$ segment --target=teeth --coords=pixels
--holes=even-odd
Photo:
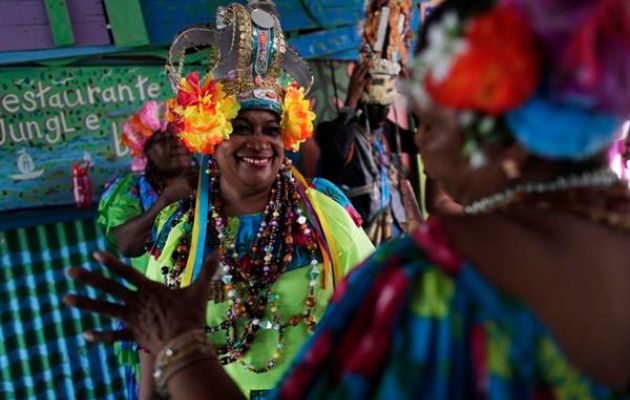
[[[245,157],[243,157],[243,160],[248,163],[258,166],[262,166],[266,165],[269,159],[260,159]]]

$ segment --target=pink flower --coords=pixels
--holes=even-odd
[[[160,118],[162,117],[164,110],[164,105],[155,101],[150,100],[146,102],[140,110],[138,114],[140,119],[142,123],[153,131],[162,131],[166,129],[166,122]]]

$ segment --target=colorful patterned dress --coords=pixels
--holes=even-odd
[[[312,272],[310,254],[296,245],[289,266],[270,287],[277,309],[276,315],[268,307],[260,321],[260,327],[250,348],[240,359],[224,366],[228,373],[247,397],[258,398],[274,387],[285,372],[298,350],[311,334],[303,320],[290,327],[290,316],[303,314]],[[321,251],[318,257],[317,266],[320,276],[315,292],[316,305],[314,311],[315,322],[320,320],[333,292],[335,274],[341,278],[373,252],[373,245],[362,229],[355,223],[346,209],[330,197],[317,190],[322,184],[321,180],[313,183],[310,189],[311,199],[322,212],[318,219],[324,220],[330,233],[327,239],[336,262],[332,264],[335,272],[326,276]],[[173,255],[187,226],[186,214],[182,214],[182,210],[173,205],[163,211],[157,221],[160,233],[156,241],[160,249],[157,259],[152,257],[146,273],[153,281],[164,282],[163,270],[173,267]],[[228,217],[226,233],[228,243],[234,243],[240,258],[250,256],[254,237],[263,219],[262,213],[237,217]],[[220,326],[224,322],[228,305],[227,301],[209,301],[207,311],[207,326],[212,327]],[[220,330],[209,335],[216,347],[226,344],[226,331]],[[250,367],[263,369],[279,355],[274,367],[261,373],[252,371]],[[325,190],[330,191],[330,182],[325,182]],[[310,222],[314,217],[307,213]],[[178,213],[181,219],[175,223]],[[276,324],[284,327],[279,331]]]
[[[432,221],[409,237],[386,244],[361,266],[355,269],[337,289],[326,313],[317,330],[297,356],[291,370],[269,398],[300,399],[602,399],[629,398],[616,395],[608,388],[595,384],[571,365],[548,330],[529,309],[493,287],[474,267],[460,260],[448,246],[446,235],[437,220]]]

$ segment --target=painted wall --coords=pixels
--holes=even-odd
[[[160,66],[110,66],[102,67],[30,68],[0,69],[0,88],[3,93],[0,97],[0,211],[14,209],[73,203],[72,182],[72,165],[86,159],[93,164],[90,173],[95,199],[100,193],[99,188],[112,177],[128,170],[130,163],[126,148],[121,148],[119,136],[122,121],[132,112],[138,109],[146,100],[167,97],[171,92],[163,70]]]
[[[42,53],[6,54],[1,52],[24,50],[47,50],[44,57],[53,58],[94,54],[94,50],[113,52],[148,46],[162,47],[168,44],[179,30],[188,25],[196,23],[213,23],[216,7],[230,3],[224,0],[18,0],[1,0],[0,5],[0,63],[16,62],[16,58],[23,61],[41,59]],[[290,44],[304,57],[310,59],[335,59],[352,60],[357,58],[360,41],[360,22],[364,15],[364,0],[275,0],[277,9]],[[422,0],[416,0],[415,14],[411,28],[415,33],[419,25],[419,6]]]

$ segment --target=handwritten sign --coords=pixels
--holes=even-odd
[[[5,210],[67,204],[73,204],[71,164],[86,160],[93,165],[89,172],[95,200],[99,197],[104,183],[112,177],[129,171],[130,160],[127,149],[120,146],[120,132],[123,121],[148,99],[165,99],[173,94],[162,66],[148,66],[65,67],[49,68],[0,68],[0,210]]]

